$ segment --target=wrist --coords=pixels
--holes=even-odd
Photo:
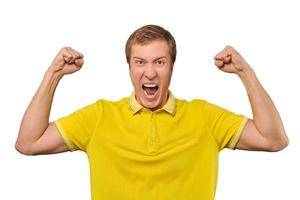
[[[249,69],[242,71],[238,74],[239,77],[245,87],[248,93],[248,90],[249,92],[251,88],[255,88],[256,84],[257,86],[258,80],[254,71],[252,68],[249,68]]]
[[[240,79],[245,79],[250,76],[254,74],[254,71],[253,70],[250,66],[248,67],[247,68],[242,70],[237,73],[237,75],[238,75]]]
[[[63,74],[61,72],[52,70],[50,67],[46,72],[45,75],[45,77],[47,77],[51,79],[58,80],[60,80],[63,76]]]
[[[44,75],[42,82],[39,89],[42,93],[47,93],[48,95],[50,91],[50,94],[54,94],[54,92],[59,82],[63,75],[62,74],[58,72],[54,72],[48,69]]]

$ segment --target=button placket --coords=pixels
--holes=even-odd
[[[155,122],[155,114],[153,113],[151,113],[151,120],[150,124],[151,122],[150,129],[150,136],[149,141],[150,139],[149,143],[151,148],[155,148],[156,144],[156,137]]]

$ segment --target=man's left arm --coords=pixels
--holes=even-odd
[[[233,73],[237,74],[245,86],[252,109],[253,119],[249,119],[241,135],[236,147],[238,149],[260,151],[279,151],[283,149],[288,145],[289,141],[284,129],[280,116],[275,106],[270,97],[264,89],[257,78],[254,71],[238,52],[233,47],[227,46],[220,53],[215,56],[215,65],[221,70],[228,73]]]

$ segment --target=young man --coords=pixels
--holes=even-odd
[[[83,64],[83,55],[69,47],[61,49],[48,69],[41,84],[26,111],[22,121],[18,138],[16,144],[16,149],[26,155],[48,154],[69,151],[81,150],[87,153],[91,170],[92,200],[115,199],[179,199],[197,199],[210,200],[214,198],[217,181],[218,159],[219,152],[224,148],[264,151],[278,151],[288,146],[288,139],[285,133],[280,117],[270,98],[257,79],[253,70],[235,49],[228,46],[215,56],[215,65],[224,72],[237,74],[245,86],[253,112],[253,120],[242,115],[238,115],[201,99],[195,99],[190,102],[175,98],[169,89],[174,63],[176,59],[176,47],[175,40],[169,32],[161,27],[153,25],[147,25],[135,31],[129,38],[126,45],[126,56],[134,89],[132,95],[115,102],[104,100],[100,100],[54,122],[49,123],[50,108],[55,90],[60,80],[65,75],[79,71]]]

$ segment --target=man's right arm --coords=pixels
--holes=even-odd
[[[23,154],[28,155],[50,154],[55,153],[64,152],[68,150],[68,148],[54,123],[49,123],[49,117],[54,94],[57,86],[60,80],[64,75],[73,73],[81,69],[83,62],[83,55],[69,47],[65,47],[60,50],[45,74],[42,82],[26,110],[21,123],[18,137],[15,146],[18,151]]]

